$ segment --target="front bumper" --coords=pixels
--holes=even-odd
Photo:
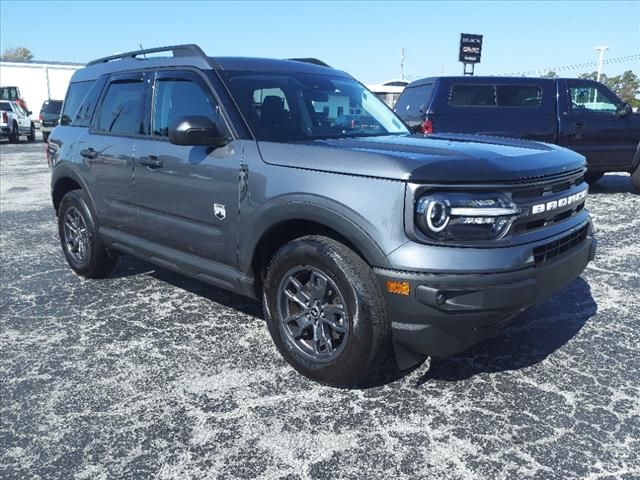
[[[491,335],[505,326],[522,311],[566,286],[579,276],[595,255],[596,243],[590,229],[583,240],[540,264],[502,273],[474,273],[436,274],[401,272],[381,269],[375,270],[385,296],[391,323],[395,355],[400,368],[409,368],[422,361],[426,355],[445,357],[461,351]],[[409,282],[411,293],[407,296],[387,293],[386,280]],[[460,265],[462,272],[466,266]]]

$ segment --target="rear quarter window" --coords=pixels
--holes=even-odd
[[[496,106],[496,102],[495,85],[475,85],[459,84],[451,86],[449,97],[449,104],[453,106]]]
[[[542,103],[542,89],[536,85],[496,85],[496,93],[497,105],[500,107],[539,107]]]
[[[94,82],[95,81],[87,81],[83,82],[78,82],[70,84],[63,106],[60,124],[63,125],[71,125],[86,96]]]
[[[537,85],[475,85],[459,84],[451,86],[449,97],[449,105],[459,107],[508,107],[533,108],[538,107],[542,104],[543,96],[543,92],[541,87]]]
[[[395,106],[394,111],[403,118],[418,119],[427,111],[435,87],[435,83],[429,83],[427,84],[406,88],[400,96]]]

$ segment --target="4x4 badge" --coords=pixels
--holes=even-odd
[[[225,205],[215,203],[214,206],[214,214],[219,220],[223,220],[226,216],[226,210]]]

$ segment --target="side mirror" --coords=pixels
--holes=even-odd
[[[629,103],[623,102],[618,105],[617,110],[616,112],[619,117],[623,117],[630,114],[632,111],[632,107],[628,104]]]
[[[29,115],[32,115],[33,112],[29,110],[28,112],[27,110],[27,114]]]
[[[198,116],[187,116],[176,119],[169,127],[169,139],[172,144],[188,146],[207,146],[220,147],[226,145],[230,140],[226,137],[221,135],[215,123],[206,117]]]

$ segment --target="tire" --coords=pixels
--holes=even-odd
[[[108,275],[112,270],[117,260],[109,255],[98,233],[93,217],[85,199],[84,193],[80,190],[74,190],[67,193],[61,201],[58,212],[58,229],[62,250],[69,265],[76,274],[89,278],[100,278]]]
[[[18,127],[16,123],[14,123],[11,131],[9,135],[9,142],[12,143],[19,143],[19,132]]]
[[[640,164],[631,175],[631,182],[634,187],[639,194],[640,192]]]
[[[48,142],[49,134],[49,132],[42,132],[43,142],[46,143]]]
[[[27,136],[27,140],[30,142],[35,142],[36,138],[36,136],[35,127],[33,123],[31,123],[30,132]]]
[[[589,185],[593,185],[597,182],[604,176],[605,172],[593,172],[587,171],[584,176],[585,180]]]
[[[385,303],[379,286],[369,265],[351,249],[332,239],[320,236],[306,236],[287,243],[275,255],[269,265],[263,291],[264,313],[272,339],[285,360],[301,374],[317,382],[340,387],[356,386],[367,379],[386,357],[390,341],[390,332]],[[309,306],[302,307],[306,298]],[[284,318],[292,319],[285,323]]]

